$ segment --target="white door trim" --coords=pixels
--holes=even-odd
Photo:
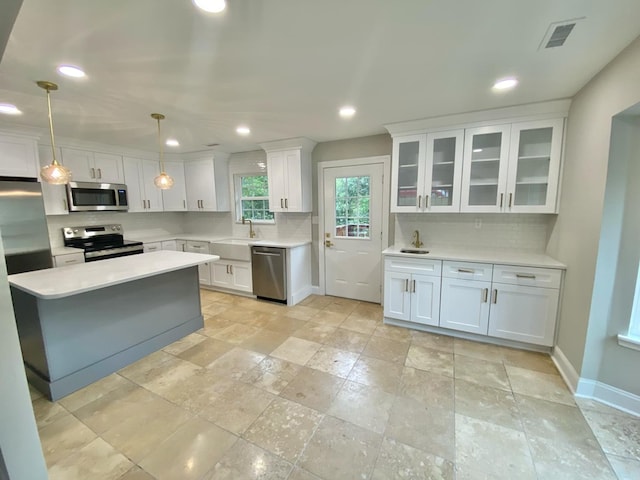
[[[320,295],[325,295],[325,257],[323,245],[324,241],[324,171],[325,168],[354,166],[361,165],[376,164],[383,163],[382,232],[382,245],[383,249],[389,246],[388,241],[390,206],[390,170],[391,160],[390,155],[378,156],[319,162],[317,166],[318,182],[318,238],[317,236],[318,246],[319,284],[317,289],[313,292]],[[383,267],[381,270],[381,286],[382,282]]]

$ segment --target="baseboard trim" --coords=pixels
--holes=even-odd
[[[324,296],[325,294],[324,288],[323,288],[319,286],[312,285],[311,292],[311,293],[315,295]]]
[[[640,396],[631,393],[620,389],[616,387],[593,380],[580,378],[575,395],[580,397],[593,399],[612,407],[636,416],[640,416]]]
[[[576,393],[580,379],[580,377],[578,373],[559,347],[557,345],[553,350],[551,357],[561,376],[573,394],[577,394]]]

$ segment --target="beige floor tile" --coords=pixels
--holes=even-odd
[[[251,425],[273,400],[276,396],[250,385],[236,381],[233,385],[220,395],[209,405],[205,406],[199,414],[202,417],[229,431],[238,435],[242,433]]]
[[[284,313],[288,307],[287,306],[278,304],[270,301],[262,300],[255,300],[255,305],[251,308],[254,310],[265,313],[269,315],[284,315]]]
[[[28,384],[29,392],[30,396],[30,400],[32,401],[37,399],[43,397],[43,394],[30,384]]]
[[[368,386],[346,380],[333,403],[327,412],[329,414],[374,432],[382,434],[389,419],[389,413],[393,404],[394,396],[376,387]]]
[[[530,436],[549,438],[579,447],[598,448],[597,441],[579,408],[526,396],[525,395],[515,394],[516,399],[525,431]]]
[[[156,369],[150,371],[143,381],[138,383],[148,390],[160,395],[173,388],[175,384],[192,376],[202,368],[188,361],[177,358],[173,361],[167,362]]]
[[[205,368],[201,368],[192,375],[174,383],[172,387],[164,390],[160,396],[196,414],[210,404],[229,388],[233,385],[234,380],[228,377],[215,374]]]
[[[627,458],[614,455],[606,455],[613,469],[619,480],[636,480],[640,478],[640,459]]]
[[[455,462],[458,467],[487,474],[487,478],[499,480],[526,480],[535,480],[537,477],[526,438],[523,432],[507,428],[491,423],[456,414],[455,422],[456,454]]]
[[[287,308],[284,312],[284,316],[295,319],[307,321],[316,315],[319,311],[318,309],[306,306],[299,305],[295,305]]]
[[[454,480],[454,467],[452,462],[388,438],[385,437],[371,479],[376,480],[408,479],[417,480]]]
[[[454,338],[454,353],[457,355],[462,355],[498,363],[503,361],[507,351],[512,350],[505,347],[501,347],[496,345],[457,338]]]
[[[322,346],[321,344],[293,337],[290,337],[271,353],[271,356],[285,360],[300,365],[305,365]]]
[[[454,366],[453,355],[439,350],[429,349],[418,346],[411,345],[408,351],[405,366],[453,377],[454,373]]]
[[[146,472],[138,466],[134,466],[134,467],[117,480],[155,480],[153,476]]]
[[[218,358],[208,365],[207,369],[211,372],[217,375],[238,379],[261,362],[265,357],[265,355],[236,347]]]
[[[328,305],[332,302],[332,297],[323,296],[319,295],[312,294],[307,297],[302,301],[301,300],[300,305],[306,306],[318,309],[321,309]]]
[[[346,313],[350,314],[355,311],[360,304],[361,303],[356,300],[338,297],[329,297],[332,301],[323,308],[323,310],[333,312]]]
[[[572,406],[576,405],[571,393],[560,376],[548,374],[506,365],[505,366],[513,392],[534,397],[540,399],[552,401]]]
[[[212,335],[212,337],[225,342],[236,345],[240,344],[255,334],[260,330],[258,327],[247,325],[240,323],[235,323],[222,330]]]
[[[317,323],[335,328],[340,326],[344,320],[348,317],[348,312],[335,312],[323,310],[319,310],[318,313],[309,319],[312,322]]]
[[[39,435],[46,462],[49,468],[57,462],[68,456],[89,443],[96,438],[96,434],[90,429],[72,415],[66,415],[51,423],[45,426],[39,431]]]
[[[141,467],[159,480],[182,480],[199,479],[213,467],[225,453],[236,441],[237,437],[202,419],[194,418],[180,427],[148,456],[139,463]]]
[[[298,465],[312,473],[327,479],[365,479],[369,477],[376,460],[382,439],[382,435],[330,416],[325,416],[298,461]]]
[[[626,457],[640,459],[640,418],[625,414],[619,414],[613,415],[592,410],[584,410],[584,415],[595,435],[605,453]]]
[[[40,429],[70,414],[66,409],[56,402],[50,402],[46,397],[40,397],[33,401],[32,405],[37,426]]]
[[[332,403],[344,383],[344,379],[316,370],[305,367],[301,367],[301,371],[297,375],[280,394],[283,397],[313,409],[320,412],[325,412]]]
[[[246,349],[267,355],[269,354],[284,342],[289,336],[288,334],[265,329],[260,329],[258,332],[244,340],[239,346]]]
[[[194,346],[205,340],[207,337],[197,333],[193,333],[163,348],[164,351],[173,355],[177,355]]]
[[[313,322],[309,321],[300,329],[293,333],[293,337],[300,338],[318,343],[325,343],[327,339],[336,331],[336,327]]]
[[[370,337],[367,335],[343,328],[337,328],[335,332],[330,337],[326,339],[326,344],[333,347],[358,353],[362,352],[366,346]]]
[[[129,380],[116,373],[114,373],[95,382],[59,400],[58,403],[65,407],[68,411],[73,412],[95,400],[96,400],[109,393],[122,388],[135,388],[135,384]]]
[[[406,328],[393,326],[394,325],[386,325],[382,324],[377,326],[373,334],[376,337],[383,337],[392,340],[405,343],[409,343],[412,339],[411,330]]]
[[[251,480],[286,480],[293,466],[286,461],[256,446],[249,443],[240,438],[226,453],[209,473],[204,476],[201,480],[238,480],[242,479]]]
[[[277,332],[289,334],[289,335],[306,325],[306,320],[302,320],[281,315],[274,315],[263,328]]]
[[[323,480],[318,477],[314,475],[309,472],[298,467],[295,467],[291,474],[288,478],[288,480]]]
[[[225,342],[218,339],[210,338],[206,338],[205,340],[194,346],[178,354],[179,358],[200,366],[206,366],[234,348],[231,344]]]
[[[390,412],[389,420],[386,428],[385,435],[405,444],[453,462],[455,457],[454,434],[454,410],[452,404],[448,408],[428,406],[411,398],[397,397]],[[425,432],[430,432],[426,436]]]
[[[454,338],[448,336],[414,330],[411,333],[411,343],[414,345],[426,348],[440,350],[449,353],[454,353]]]
[[[124,456],[118,452],[101,438],[96,439],[52,466],[48,471],[50,480],[85,480],[89,479],[112,480],[116,480],[133,467],[133,464]]]
[[[359,354],[343,350],[328,346],[322,346],[306,364],[307,367],[322,371],[345,379],[351,371],[359,356]]]
[[[529,442],[538,477],[542,479],[565,480],[616,480],[616,476],[600,448],[580,447],[566,443],[561,440],[552,437],[544,438],[529,436]]]
[[[412,398],[426,405],[434,407],[449,408],[454,404],[454,381],[452,377],[408,367],[404,367],[402,372],[400,389],[398,393],[405,397]]]
[[[203,304],[202,308],[202,312],[205,317],[211,317],[216,316],[224,312],[231,307],[227,304],[215,302],[210,300],[207,304]]]
[[[161,366],[166,362],[175,361],[175,356],[172,355],[161,350],[159,350],[148,355],[128,366],[118,371],[120,375],[136,383],[143,381],[149,372]]]
[[[204,336],[212,337],[221,331],[235,323],[225,319],[220,316],[215,316],[213,317],[205,317],[204,324],[203,332],[202,332]]]
[[[368,318],[363,318],[351,315],[340,325],[341,328],[354,331],[366,335],[371,335],[382,322]]]
[[[460,414],[513,429],[518,430],[522,430],[523,428],[517,404],[511,392],[461,380],[456,379],[455,384],[455,411]]]
[[[218,315],[219,318],[235,323],[244,323],[248,321],[247,319],[258,316],[264,316],[258,311],[254,310],[251,308],[245,308],[249,305],[253,305],[256,303],[247,299],[249,303],[245,303],[245,299],[239,298],[232,308],[228,308],[222,313]]]
[[[402,365],[375,358],[361,356],[355,364],[348,377],[348,380],[362,384],[377,387],[391,394],[395,394],[400,386],[403,369]]]
[[[409,349],[409,342],[400,342],[383,337],[374,335],[370,339],[362,354],[366,356],[375,358],[403,365],[407,356],[407,353]]]
[[[593,399],[588,399],[579,397],[575,397],[574,401],[575,400],[578,406],[582,410],[593,410],[600,413],[610,414],[617,415],[626,415],[626,412],[615,408]]]
[[[280,359],[271,357],[267,357],[255,367],[243,375],[240,380],[244,382],[267,391],[276,395],[280,393],[295,377],[300,372],[303,367],[299,365]]]
[[[504,365],[500,363],[491,362],[471,357],[460,355],[454,355],[454,376],[456,380],[462,380],[495,388],[511,391],[511,388]]]
[[[276,398],[244,434],[244,438],[290,462],[295,462],[322,419],[322,415],[314,410],[282,398]]]
[[[552,359],[548,354],[523,350],[507,349],[503,351],[505,364],[549,374],[560,375]]]

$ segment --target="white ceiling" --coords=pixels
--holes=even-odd
[[[194,7],[190,0],[24,0],[0,66],[0,101],[16,104],[24,113],[19,116],[0,116],[0,127],[47,127],[45,93],[33,83],[42,79],[58,82],[60,90],[52,95],[55,135],[151,151],[156,151],[156,128],[150,112],[164,112],[163,132],[180,140],[179,152],[203,150],[205,144],[220,143],[219,151],[234,152],[257,149],[260,142],[303,136],[319,142],[382,133],[386,123],[571,97],[640,33],[640,0],[227,0],[228,8],[222,15],[205,14]],[[551,22],[583,17],[563,47],[539,51],[538,47]],[[89,77],[79,81],[58,76],[55,69],[60,62],[83,66]],[[497,78],[515,74],[521,82],[517,90],[496,95],[490,87]],[[337,109],[346,102],[357,107],[356,117],[347,121],[338,117]],[[251,126],[252,136],[243,139],[234,132],[239,123]]]

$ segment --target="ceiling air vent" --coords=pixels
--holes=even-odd
[[[584,19],[584,17],[576,19],[568,20],[559,22],[555,22],[550,25],[540,45],[539,50],[563,46],[572,31],[578,22]]]
[[[221,145],[218,143],[210,143],[212,144],[207,144],[204,146],[209,147],[215,147]]]

